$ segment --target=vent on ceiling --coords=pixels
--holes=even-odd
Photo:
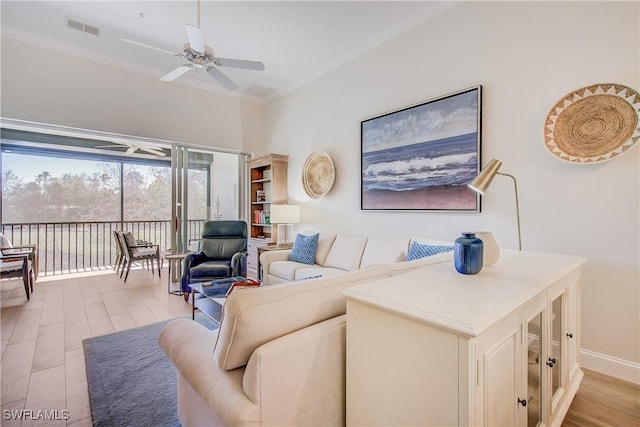
[[[70,19],[67,19],[67,26],[70,28],[74,29],[90,34],[97,36],[99,36],[99,32],[100,32],[99,28],[74,20]]]

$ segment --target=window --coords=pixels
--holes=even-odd
[[[168,220],[171,216],[171,173],[169,166],[153,166],[107,161],[97,161],[32,154],[16,154],[3,146],[2,161],[2,223],[82,222],[101,221]]]

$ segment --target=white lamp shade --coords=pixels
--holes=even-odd
[[[300,222],[300,206],[296,205],[271,205],[270,218],[270,222],[273,224],[295,224]]]

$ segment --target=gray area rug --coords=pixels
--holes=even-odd
[[[94,426],[104,427],[137,426],[180,426],[176,410],[176,370],[160,348],[157,342],[160,331],[169,321],[164,321],[133,329],[83,340],[92,419]],[[198,312],[195,320],[210,329],[216,329],[218,325]]]

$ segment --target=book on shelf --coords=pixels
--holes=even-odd
[[[253,216],[254,214],[253,222],[256,224],[269,224],[270,222],[269,213],[263,210],[255,210]]]

